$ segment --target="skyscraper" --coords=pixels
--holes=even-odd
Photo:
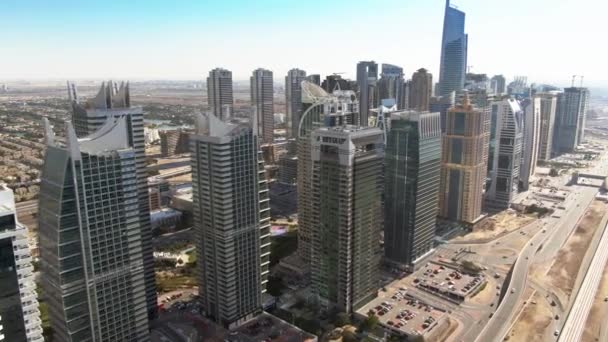
[[[298,213],[298,254],[305,264],[311,264],[312,242],[315,227],[312,221],[317,214],[313,206],[315,201],[312,190],[311,132],[320,127],[332,127],[337,125],[352,124],[359,113],[357,97],[354,91],[343,91],[337,90],[330,94],[311,82],[305,81],[302,85],[302,92],[303,112],[298,132],[297,145],[297,191]]]
[[[573,87],[565,88],[563,93],[559,94],[557,102],[556,122],[557,134],[558,139],[554,139],[555,151],[555,155],[571,152],[583,141],[589,93],[587,88]]]
[[[146,223],[141,220],[142,204],[149,216],[147,192],[145,187],[146,203],[141,203],[138,161],[138,152],[129,127],[134,121],[128,111],[123,114],[108,116],[105,123],[91,135],[78,139],[70,122],[66,123],[66,142],[64,146],[55,139],[51,128],[45,119],[47,146],[42,173],[38,208],[41,272],[41,284],[49,306],[49,318],[56,340],[73,342],[90,341],[149,341],[146,295],[146,273],[145,244],[149,242],[142,228]]]
[[[13,192],[6,185],[0,184],[0,341],[18,341],[43,342],[41,323],[37,297],[35,281],[27,237],[27,229],[17,221],[16,211]]]
[[[151,319],[155,314],[157,305],[156,289],[152,245],[152,232],[150,222],[149,205],[146,163],[143,110],[141,106],[131,106],[129,83],[122,83],[118,88],[114,82],[102,83],[100,90],[95,98],[90,99],[85,102],[73,101],[73,124],[77,137],[82,138],[94,135],[104,125],[110,120],[124,117],[127,122],[127,130],[129,142],[134,151],[137,173],[137,187],[139,215],[139,225],[141,230],[143,263],[145,277],[146,297],[148,313]]]
[[[253,71],[253,73],[250,79],[251,83],[251,101],[257,115],[258,128],[259,130],[258,134],[263,143],[272,143],[274,139],[274,124],[273,91],[273,75],[272,71],[260,68]]]
[[[441,54],[439,84],[439,96],[447,95],[453,91],[460,91],[464,86],[467,63],[468,36],[465,32],[465,13],[451,6],[449,0],[446,1],[441,50]]]
[[[538,159],[541,124],[541,99],[538,97],[534,97],[523,102],[524,108],[524,126],[523,143],[522,160],[520,182],[520,188],[524,191],[528,190],[530,181],[535,172],[536,166]]]
[[[355,90],[356,86],[356,82],[354,81],[342,78],[339,74],[333,74],[331,75],[327,75],[325,80],[323,80],[321,86],[326,92],[331,94],[335,90],[343,90],[341,91],[350,90]],[[310,82],[313,83],[315,82]]]
[[[425,69],[421,68],[416,71],[412,76],[409,91],[409,108],[419,111],[428,111],[430,108],[430,99],[432,95],[432,89],[433,85],[432,78],[432,74]]]
[[[200,115],[197,120],[197,132],[191,136],[194,226],[198,259],[199,292],[207,316],[225,327],[232,328],[241,324],[261,311],[261,297],[266,288],[270,258],[270,214],[268,192],[261,152],[258,147],[257,124],[254,116],[253,123],[224,122],[212,115]]]
[[[306,80],[306,71],[295,68],[289,71],[285,79],[286,109],[286,115],[287,133],[288,137],[293,138],[297,136],[297,131],[302,110],[302,100],[301,85],[302,81]]]
[[[380,101],[388,99],[394,100],[398,108],[403,108],[403,107],[407,101],[405,98],[406,94],[405,89],[406,91],[403,74],[403,70],[401,67],[389,64],[382,64],[382,71],[380,79],[379,78],[377,88],[378,98]]]
[[[438,209],[438,196],[440,177],[441,139],[440,113],[408,111],[390,113],[390,124],[385,155],[385,199],[384,236],[385,256],[390,262],[413,269],[416,263],[433,249]]]
[[[319,74],[311,74],[306,77],[306,80],[310,82],[320,86],[321,83],[320,76]]]
[[[220,68],[217,68],[210,71],[207,80],[207,99],[210,110],[215,116],[221,119],[229,117],[233,110],[233,91],[232,72],[228,70]]]
[[[378,65],[373,61],[362,61],[357,64],[357,80],[359,99],[359,106],[360,114],[357,123],[362,126],[368,126],[368,121],[370,109],[378,106],[379,101],[377,98],[377,89],[376,91],[378,76]]]
[[[540,93],[535,96],[540,97],[540,113],[541,117],[540,128],[539,156],[538,159],[546,161],[551,159],[552,148],[553,144],[553,138],[555,123],[555,119],[557,104],[557,93]]]
[[[512,200],[518,189],[520,175],[523,141],[523,136],[524,114],[518,102],[513,99],[506,99],[492,103],[492,113],[496,119],[495,144],[492,158],[487,162],[492,163],[492,170],[490,173],[490,183],[486,188],[485,206],[490,210],[503,210],[508,208]]]
[[[343,312],[352,313],[377,295],[381,249],[379,242],[382,226],[382,167],[384,155],[383,148],[384,139],[382,130],[375,127],[336,126],[320,128],[311,133],[313,170],[312,185],[315,235],[313,233],[311,271],[313,292],[323,306],[334,307]]]
[[[502,75],[496,75],[491,78],[491,87],[494,94],[499,95],[505,94],[506,80],[504,76]]]
[[[439,112],[440,116],[441,126],[442,132],[445,132],[446,126],[446,120],[447,112],[450,108],[454,106],[455,102],[455,93],[453,92],[449,94],[444,96],[435,96],[430,98],[429,103],[429,107],[431,112]]]
[[[488,124],[488,111],[475,107],[471,104],[466,94],[462,101],[447,112],[446,131],[442,139],[441,182],[439,200],[439,216],[449,220],[471,224],[475,222],[481,217],[482,209],[483,189],[486,177],[488,158],[488,143],[489,139]]]

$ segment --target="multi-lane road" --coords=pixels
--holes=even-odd
[[[559,342],[565,342],[580,341],[586,325],[584,324],[587,320],[591,307],[593,304],[598,287],[603,275],[604,268],[608,259],[608,233],[605,226],[602,236],[590,265],[567,318],[558,339]]]
[[[526,246],[522,249],[515,262],[512,272],[510,283],[504,285],[509,287],[504,297],[493,316],[475,340],[479,342],[494,341],[501,341],[507,333],[516,314],[516,310],[521,302],[523,294],[528,284],[528,273],[531,265],[536,262],[542,262],[554,258],[574,230],[579,220],[585,212],[597,192],[597,188],[582,186],[574,186],[572,195],[564,204],[564,210],[559,210],[550,218],[546,219],[547,234],[540,231],[532,237]],[[605,171],[605,164],[596,166],[593,171]]]

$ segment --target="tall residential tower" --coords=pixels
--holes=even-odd
[[[200,115],[197,120],[197,132],[191,135],[194,228],[197,248],[199,292],[207,316],[225,327],[232,328],[241,324],[260,312],[262,304],[261,297],[266,288],[270,258],[270,214],[268,192],[261,152],[258,147],[257,124],[254,116],[253,123],[225,122],[212,115]]]
[[[489,127],[489,112],[471,104],[466,94],[463,101],[448,111],[446,121],[446,131],[443,136],[442,149],[441,182],[439,200],[439,216],[452,221],[471,224],[475,222],[481,217],[482,209],[483,190],[486,177],[488,159]]]
[[[257,119],[259,132],[257,133],[263,143],[272,143],[274,135],[274,120],[273,97],[273,73],[272,71],[260,68],[253,71],[253,73],[250,79],[251,89],[251,101],[255,111],[254,115],[257,114]]]
[[[220,68],[217,68],[210,71],[206,81],[207,89],[207,100],[210,112],[220,119],[230,117],[233,110],[233,89],[232,72],[228,70]]]
[[[297,133],[300,117],[302,113],[302,94],[301,85],[302,81],[306,80],[306,71],[295,68],[297,69],[290,69],[285,79],[286,109],[286,116],[287,136],[291,138],[297,137]]]
[[[540,93],[535,96],[540,98],[540,113],[541,117],[540,126],[540,137],[538,159],[546,161],[550,160],[552,151],[555,122],[555,118],[557,105],[557,93]]]
[[[586,118],[586,112],[588,104],[589,93],[587,88],[572,87],[565,88],[563,93],[559,94],[557,102],[556,123],[556,134],[557,139],[554,140],[555,151],[557,155],[564,153],[573,152],[576,147],[583,141]]]
[[[409,89],[409,108],[419,111],[429,111],[430,107],[430,99],[432,95],[432,89],[433,85],[432,76],[426,69],[422,68],[413,73],[412,78]]]
[[[357,64],[357,80],[359,99],[359,106],[360,114],[358,118],[357,123],[362,126],[368,126],[368,121],[370,114],[370,109],[378,106],[377,91],[378,69],[378,65],[373,61],[362,61]]]

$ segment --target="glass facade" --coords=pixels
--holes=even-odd
[[[446,0],[446,5],[444,21],[441,51],[439,88],[439,95],[444,96],[449,94],[453,91],[458,91],[464,88],[465,77],[467,62],[468,37],[465,33],[465,13],[455,8],[450,6],[449,0]]]
[[[438,196],[440,172],[441,144],[440,113],[397,112],[391,114],[391,126],[388,136],[385,159],[385,256],[392,262],[407,266],[413,264],[415,260],[432,250],[438,206]]]

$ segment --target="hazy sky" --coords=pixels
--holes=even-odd
[[[444,5],[445,0],[256,0],[103,0],[0,0],[0,79],[30,78],[201,79],[214,67],[221,66],[232,70],[235,79],[247,79],[254,68],[262,67],[274,70],[276,80],[283,78],[289,68],[300,67],[311,73],[345,72],[347,76],[354,77],[356,62],[362,60],[373,60],[403,66],[408,75],[420,67],[430,69],[437,81]],[[585,84],[594,85],[608,84],[608,56],[606,18],[608,11],[608,0],[452,0],[466,15],[466,30],[469,35],[469,64],[474,72],[491,74],[526,75],[530,81],[568,84],[573,74],[585,75]]]

